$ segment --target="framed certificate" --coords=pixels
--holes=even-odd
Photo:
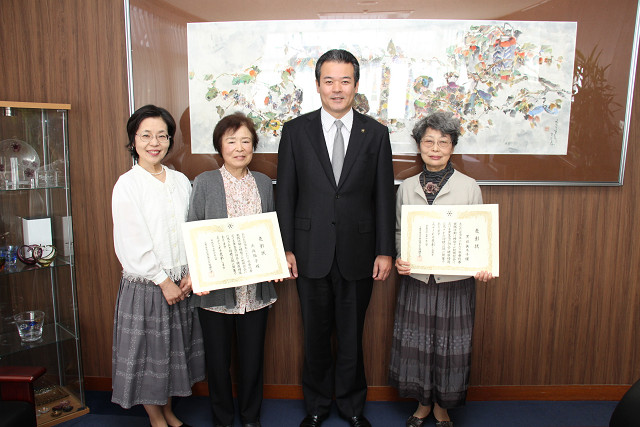
[[[499,277],[499,212],[497,203],[485,205],[403,205],[401,215],[401,258],[411,263],[411,273],[426,274],[465,275],[472,276],[481,271],[490,271],[495,277]]]
[[[261,214],[232,218],[214,219],[183,223],[183,233],[186,251],[194,292],[200,292],[240,286],[290,277],[276,213],[270,212]]]

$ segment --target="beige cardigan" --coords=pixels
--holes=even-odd
[[[480,187],[475,180],[455,170],[454,172],[438,194],[433,203],[437,205],[460,205],[483,204]],[[396,246],[398,257],[402,259],[401,252],[401,235],[400,231],[401,223],[401,211],[402,205],[426,205],[428,202],[419,181],[420,173],[405,180],[399,187],[396,197]],[[466,279],[468,276],[434,275],[434,277],[437,283]],[[411,274],[412,277],[426,283],[429,279],[429,275],[423,274]]]

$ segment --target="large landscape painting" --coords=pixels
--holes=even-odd
[[[221,117],[236,111],[243,111],[254,120],[260,139],[259,152],[276,152],[283,123],[320,106],[314,75],[315,61],[325,51],[334,48],[347,49],[357,57],[361,66],[359,91],[355,101],[355,108],[388,126],[394,154],[416,153],[416,146],[409,134],[416,120],[436,110],[451,111],[462,120],[463,134],[456,149],[458,154],[529,154],[564,155],[567,151],[572,92],[576,31],[576,22],[530,22],[427,20],[315,20],[200,23],[188,24],[189,96],[193,153],[213,153],[211,138],[214,126]]]

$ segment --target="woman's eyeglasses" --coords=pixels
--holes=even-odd
[[[171,137],[169,135],[165,134],[159,134],[161,135],[156,135],[155,138],[159,143],[168,143]],[[154,138],[154,136],[150,134],[136,134],[140,139],[142,141],[146,143],[147,143],[151,142]]]
[[[442,140],[438,140],[440,141],[437,141],[439,148],[443,148],[442,149],[451,147],[452,143],[451,141]],[[434,146],[435,141],[431,140],[423,140],[425,139],[421,140],[421,144],[425,146],[426,148],[430,148]]]

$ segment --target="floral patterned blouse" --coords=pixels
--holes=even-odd
[[[226,198],[227,212],[229,218],[258,214],[262,213],[261,201],[257,186],[254,178],[250,171],[242,178],[237,180],[223,165],[220,170],[222,176]],[[274,303],[276,299],[272,299],[267,303],[261,300],[256,300],[256,284],[236,287],[236,306],[231,309],[224,307],[215,307],[207,308],[207,310],[225,314],[244,314],[245,312],[258,310],[268,306]]]

